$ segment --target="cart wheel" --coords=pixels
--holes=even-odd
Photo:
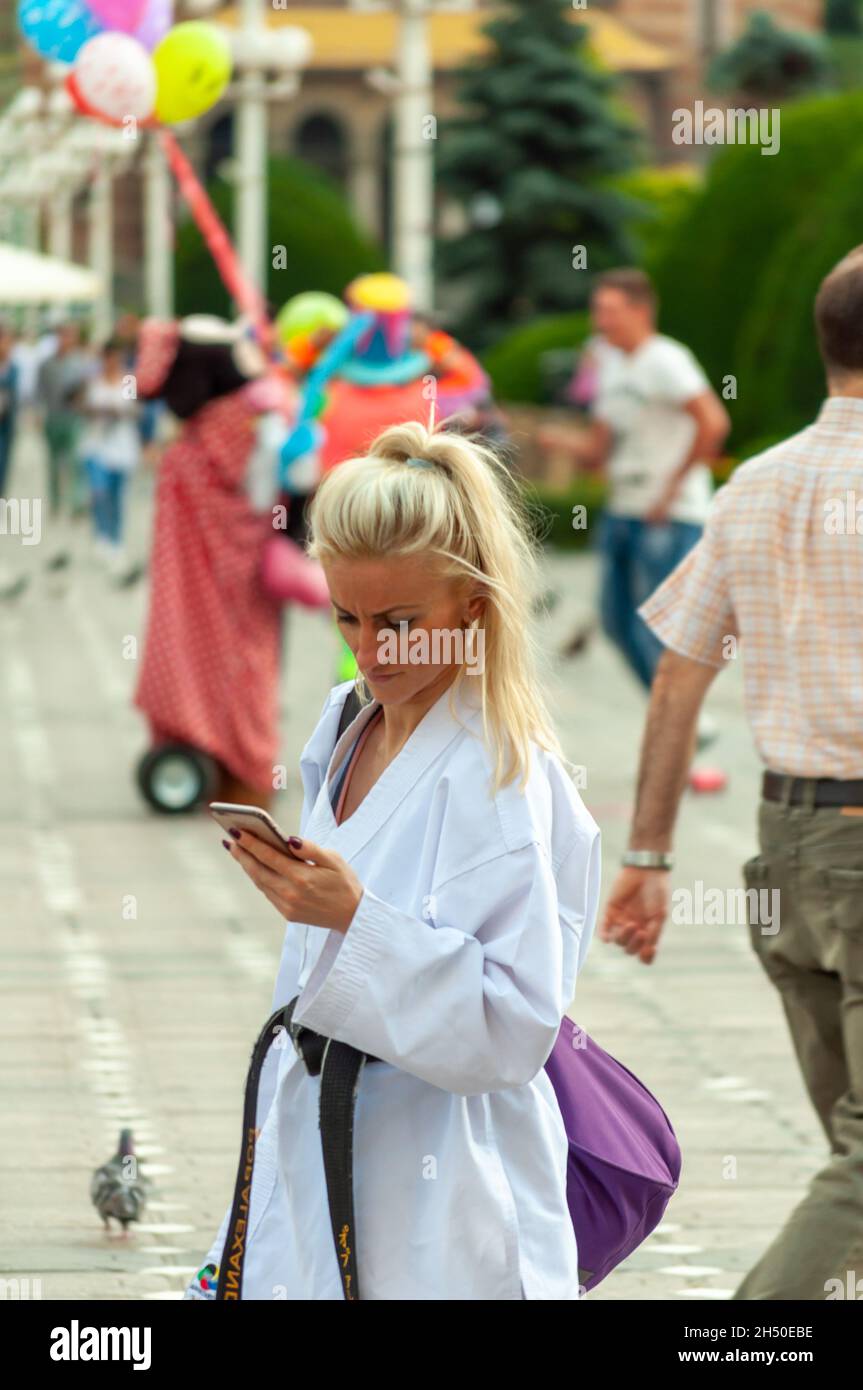
[[[156,811],[166,814],[177,814],[192,810],[203,801],[214,796],[219,782],[219,767],[210,756],[182,742],[161,745],[149,751],[139,762],[137,770],[137,783],[145,799]]]

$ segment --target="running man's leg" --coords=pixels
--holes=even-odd
[[[633,527],[639,525],[634,519],[605,514],[600,524],[599,547],[601,571],[600,590],[600,618],[603,631],[618,648],[639,681],[645,686],[649,685],[649,673],[638,645],[633,636],[635,613],[633,535]]]
[[[639,520],[634,523],[635,531],[633,541],[634,598],[631,640],[638,652],[642,667],[647,673],[647,686],[651,685],[656,666],[665,648],[635,611],[665,580],[700,539],[702,528],[692,524],[676,521],[649,523]]]

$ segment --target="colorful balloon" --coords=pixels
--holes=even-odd
[[[90,40],[80,51],[75,61],[73,100],[78,96],[92,113],[113,124],[121,124],[130,117],[138,121],[145,121],[153,111],[156,95],[156,74],[151,56],[137,40],[127,34],[117,33],[104,33]]]
[[[328,293],[311,291],[297,294],[283,306],[274,322],[279,340],[293,362],[297,367],[308,368],[316,358],[320,350],[320,341],[327,332],[338,332],[347,322],[349,311],[343,301]]]
[[[109,30],[130,33],[137,29],[143,18],[148,0],[87,0],[88,6],[95,17]]]
[[[150,52],[155,48],[171,27],[173,16],[173,0],[149,0],[140,23],[133,34]]]
[[[164,124],[174,124],[192,119],[211,108],[220,98],[230,79],[232,65],[230,43],[219,28],[203,21],[187,21],[174,26],[158,45],[152,55],[157,77],[156,118]]]
[[[71,63],[87,41],[103,31],[104,27],[82,0],[19,0],[18,20],[22,33],[27,41],[41,56],[54,61]]]

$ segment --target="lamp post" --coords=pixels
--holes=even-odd
[[[394,127],[393,180],[393,251],[395,271],[411,286],[413,301],[419,309],[431,309],[434,297],[432,264],[434,205],[434,162],[433,70],[427,24],[433,11],[463,12],[474,9],[473,0],[393,0],[398,16],[397,46],[394,72],[377,69],[367,74],[367,80],[380,92],[392,98]],[[362,11],[382,8],[376,0],[353,0],[352,8]]]
[[[433,139],[424,124],[429,120],[433,98],[431,65],[427,29],[428,5],[426,0],[400,0],[397,57],[399,83],[394,104],[394,254],[396,272],[410,284],[417,309],[431,309],[432,303]]]
[[[149,132],[144,157],[144,276],[145,298],[148,314],[160,318],[171,318],[174,310],[174,288],[171,207],[172,183],[163,152],[155,132]]]
[[[267,221],[267,102],[295,95],[299,82],[299,74],[311,55],[311,38],[305,30],[291,26],[277,29],[268,29],[264,20],[265,0],[241,0],[241,27],[223,30],[230,43],[238,78],[226,94],[236,101],[235,141],[232,177],[236,190],[234,227],[240,261],[249,279],[262,293],[266,292],[265,248]],[[274,80],[269,75],[272,71],[280,75]]]

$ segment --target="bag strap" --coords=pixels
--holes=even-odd
[[[346,729],[362,708],[355,687],[348,692],[341,712],[335,742],[337,743]]]

